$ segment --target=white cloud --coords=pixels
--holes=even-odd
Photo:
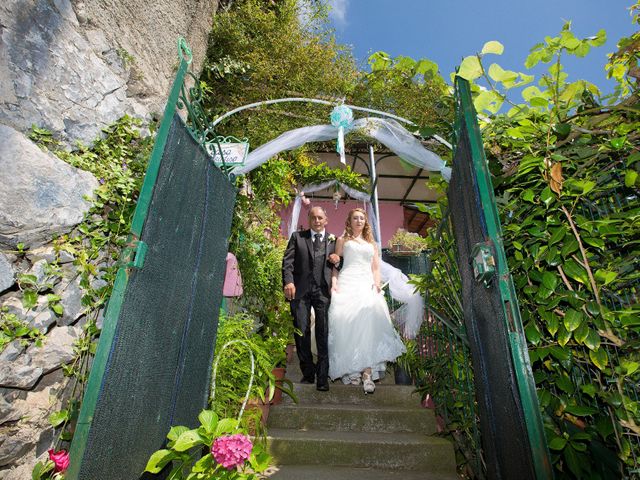
[[[349,0],[329,0],[330,10],[329,17],[339,26],[344,26],[348,24],[347,17],[347,12],[349,4]]]

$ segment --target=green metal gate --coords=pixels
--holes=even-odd
[[[468,82],[456,76],[456,121],[453,172],[448,194],[462,297],[462,315],[473,366],[477,415],[480,421],[481,438],[487,477],[494,479],[526,478],[545,479],[553,477],[543,426],[516,295],[508,268],[502,241],[502,234],[490,177]]]
[[[226,174],[217,167],[202,145],[207,133],[201,131],[188,94],[183,84],[191,56],[186,44],[182,43],[180,65],[157,137],[132,224],[129,247],[124,252],[88,382],[70,453],[71,463],[65,478],[90,480],[103,479],[126,480],[139,478],[151,452],[161,448],[171,424],[192,425],[201,409],[207,405],[209,383],[222,291],[228,238],[235,201],[236,191]],[[190,127],[186,125],[176,113],[176,107],[188,107]]]

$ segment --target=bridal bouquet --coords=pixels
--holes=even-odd
[[[153,452],[146,466],[145,472],[158,473],[172,461],[172,469],[168,478],[190,480],[222,479],[233,480],[253,480],[259,478],[257,474],[264,471],[269,465],[270,457],[261,445],[254,445],[250,437],[239,426],[238,420],[230,418],[220,418],[211,410],[203,410],[199,416],[200,426],[195,429],[189,429],[183,426],[173,426],[167,436],[167,448]],[[199,459],[197,458],[205,446],[207,453]]]

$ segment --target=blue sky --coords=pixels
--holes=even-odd
[[[634,0],[451,0],[330,0],[332,7],[330,17],[338,42],[352,46],[354,55],[364,65],[369,54],[381,50],[393,56],[404,55],[414,58],[429,58],[439,65],[441,72],[446,79],[463,57],[479,52],[486,41],[497,40],[505,46],[504,55],[487,58],[487,66],[494,61],[505,69],[526,72],[524,61],[533,45],[544,40],[544,36],[557,36],[565,20],[572,20],[572,31],[579,38],[595,35],[601,28],[607,31],[607,44],[593,49],[586,58],[567,57],[563,62],[570,81],[584,79],[594,83],[605,93],[613,92],[614,82],[606,79],[604,68],[607,53],[613,52],[620,37],[630,35],[635,31],[628,9]],[[538,80],[540,70],[534,70],[535,75]]]

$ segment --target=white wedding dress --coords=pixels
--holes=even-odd
[[[386,362],[393,361],[406,350],[391,321],[388,308],[383,294],[376,292],[371,265],[375,249],[372,244],[349,240],[343,246],[343,265],[338,277],[338,291],[332,294],[328,315],[328,323],[329,377],[333,380],[342,377],[347,384],[347,377],[356,378],[365,368],[372,367],[372,380],[377,380],[386,367]]]

